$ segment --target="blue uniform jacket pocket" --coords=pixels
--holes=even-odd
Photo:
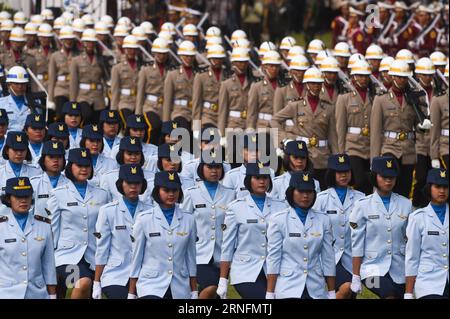
[[[159,272],[157,271],[159,270],[151,269],[142,269],[141,272],[142,276],[148,278],[153,278],[157,277]]]
[[[251,256],[250,255],[236,254],[235,253],[234,259],[235,261],[240,262],[249,262],[251,260]]]
[[[60,240],[58,243],[58,248],[61,249],[69,249],[73,247],[74,247],[75,243],[71,241],[64,240]]]

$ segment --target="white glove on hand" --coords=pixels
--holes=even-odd
[[[222,299],[227,299],[228,281],[228,280],[224,278],[220,278],[219,280],[218,287],[216,291],[216,294]]]
[[[271,292],[266,292],[265,299],[275,299],[275,293]]]
[[[436,159],[433,159],[431,163],[431,166],[434,168],[440,169],[441,167],[440,160]]]
[[[127,299],[137,299],[137,296],[134,294],[128,293]]]
[[[55,294],[50,294],[49,297],[51,299],[57,299],[57,295]]]
[[[191,291],[191,298],[189,299],[197,299],[199,298],[199,294],[198,291]]]
[[[350,287],[352,292],[357,293],[357,294],[361,293],[362,289],[361,282],[361,277],[356,275],[353,275],[352,278],[351,286]]]
[[[56,105],[55,103],[51,101],[47,101],[46,105],[47,109],[51,110],[55,110],[56,109]]]
[[[283,158],[285,153],[284,152],[282,149],[278,148],[276,150],[276,155],[279,157]]]
[[[411,293],[405,293],[404,295],[404,299],[414,299],[413,294]]]
[[[427,130],[431,129],[432,125],[432,123],[429,119],[425,119],[423,123],[419,124],[418,127],[423,130]]]
[[[93,287],[92,298],[95,299],[101,299],[102,297],[102,290],[101,283],[97,281],[94,281],[93,283]]]
[[[336,294],[335,290],[331,290],[333,291],[328,291],[328,299],[336,299]]]
[[[225,137],[221,137],[220,140],[220,146],[225,147],[227,142],[227,138]]]

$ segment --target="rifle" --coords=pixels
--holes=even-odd
[[[421,126],[423,124],[427,121],[429,122],[429,117],[430,113],[428,96],[425,90],[421,87],[419,83],[410,76],[408,80],[408,85],[405,91],[405,97],[408,104],[412,105],[414,111]],[[427,111],[428,115],[425,115],[421,108],[422,107],[427,107]],[[423,103],[423,96],[425,100]]]
[[[412,13],[409,18],[403,26],[401,26],[399,30],[393,34],[394,44],[398,45],[398,38],[409,26],[413,20],[414,18],[414,13]]]
[[[385,42],[385,37],[387,33],[390,29],[392,24],[394,23],[395,15],[396,14],[392,13],[388,21],[388,22],[385,27],[375,41],[376,42],[381,44]]]

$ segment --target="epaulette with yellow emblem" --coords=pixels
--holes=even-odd
[[[38,215],[35,215],[34,218],[39,221],[49,224],[51,224],[51,219]]]
[[[8,221],[8,217],[6,216],[0,216],[0,223],[2,223]]]
[[[195,73],[204,73],[209,71],[209,66],[205,66],[207,67],[200,67],[197,69]]]
[[[253,82],[257,83],[255,82],[259,82],[265,79],[264,78],[264,77],[260,76],[262,77],[255,77],[253,81]]]

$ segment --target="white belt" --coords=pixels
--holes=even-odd
[[[308,146],[326,147],[328,146],[328,140],[316,140],[316,145],[311,145],[312,139],[310,138],[298,136],[296,139],[298,141],[303,141],[308,144]]]
[[[146,97],[147,100],[151,102],[158,102],[158,98],[159,100],[158,96],[154,95],[148,94]]]
[[[62,82],[67,80],[67,77],[64,75],[59,75],[61,76],[57,76],[57,81],[58,81]]]
[[[444,136],[449,136],[449,129],[442,129],[441,131],[441,135]]]
[[[237,111],[230,111],[229,114],[231,117],[237,118],[241,118],[241,112]]]
[[[176,99],[175,101],[174,99],[174,104],[178,106],[187,107],[188,105],[188,100],[182,99]]]
[[[37,74],[37,79],[40,80],[44,80],[44,76],[46,75],[43,74]]]
[[[390,131],[386,131],[384,134],[385,137],[393,139],[402,139],[401,137],[402,134],[404,134],[404,138],[403,139],[414,139],[415,135],[413,132],[405,133],[401,133]]]
[[[128,96],[135,95],[133,90],[131,89],[121,89],[120,91],[122,96],[123,95]]]
[[[216,103],[204,102],[203,105],[205,108],[210,109],[217,109],[217,105]]]
[[[80,83],[79,88],[83,90],[101,90],[103,85],[94,83],[93,84]]]
[[[349,127],[348,129],[348,133],[353,134],[361,134],[362,129],[358,127]]]
[[[259,119],[262,120],[270,121],[272,119],[272,115],[267,113],[259,113],[258,116]]]
[[[285,126],[294,126],[294,121],[292,120],[286,120],[285,124],[287,125]]]

